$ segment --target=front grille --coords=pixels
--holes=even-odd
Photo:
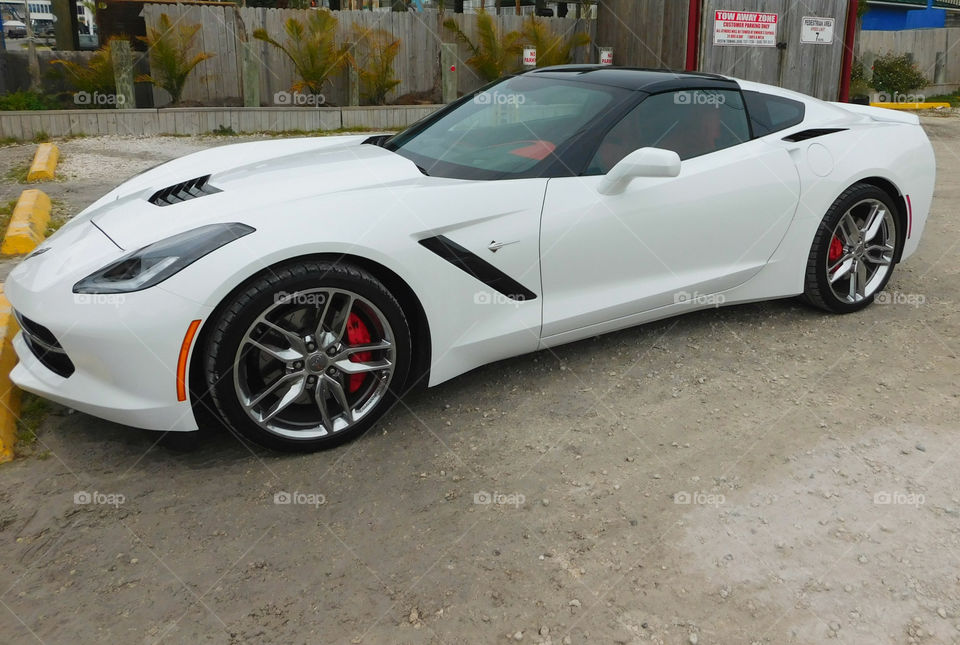
[[[49,329],[15,311],[15,316],[20,326],[25,343],[38,360],[51,371],[65,378],[73,374],[75,370],[74,365],[59,342]]]
[[[193,179],[164,188],[154,193],[148,200],[151,203],[158,206],[167,206],[210,194],[221,192],[221,190],[213,186],[208,183],[211,176],[210,174]]]

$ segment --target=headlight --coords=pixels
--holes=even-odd
[[[76,283],[73,288],[74,293],[97,294],[134,292],[151,287],[167,279],[204,256],[226,244],[256,231],[252,227],[238,223],[225,223],[208,225],[178,234],[142,248],[127,255]]]

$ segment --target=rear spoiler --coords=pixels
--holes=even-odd
[[[842,103],[834,102],[830,104],[856,114],[866,116],[875,121],[882,122],[910,124],[915,125],[919,125],[920,121],[918,115],[891,109],[881,108],[849,103]]]

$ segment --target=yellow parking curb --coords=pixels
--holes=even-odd
[[[916,110],[933,109],[950,108],[952,104],[945,102],[922,102],[902,103],[882,102],[870,103],[871,107],[878,107],[897,110]]]
[[[16,205],[2,243],[0,251],[3,255],[17,255],[31,252],[35,248],[45,239],[45,232],[50,219],[51,205],[49,197],[43,192],[37,189],[28,189],[23,191]]]
[[[18,361],[11,341],[18,331],[19,327],[13,315],[11,305],[3,293],[3,286],[0,284],[0,463],[11,461],[14,457],[14,447],[16,440],[16,423],[20,413],[20,392],[10,380],[9,374]]]
[[[59,159],[59,149],[54,143],[43,143],[38,146],[34,159],[28,172],[27,179],[28,182],[47,180],[53,179],[55,170]]]

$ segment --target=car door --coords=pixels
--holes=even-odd
[[[549,179],[541,224],[541,262],[543,297],[543,338],[579,331],[579,337],[628,325],[629,317],[690,299],[705,298],[741,284],[756,274],[765,264],[783,238],[796,211],[800,189],[796,167],[786,151],[761,140],[752,140],[741,93],[730,90],[688,90],[650,95],[604,136],[583,176]],[[621,194],[603,195],[596,190],[606,172],[630,152],[645,146],[675,150],[683,160],[679,177],[634,179]]]

